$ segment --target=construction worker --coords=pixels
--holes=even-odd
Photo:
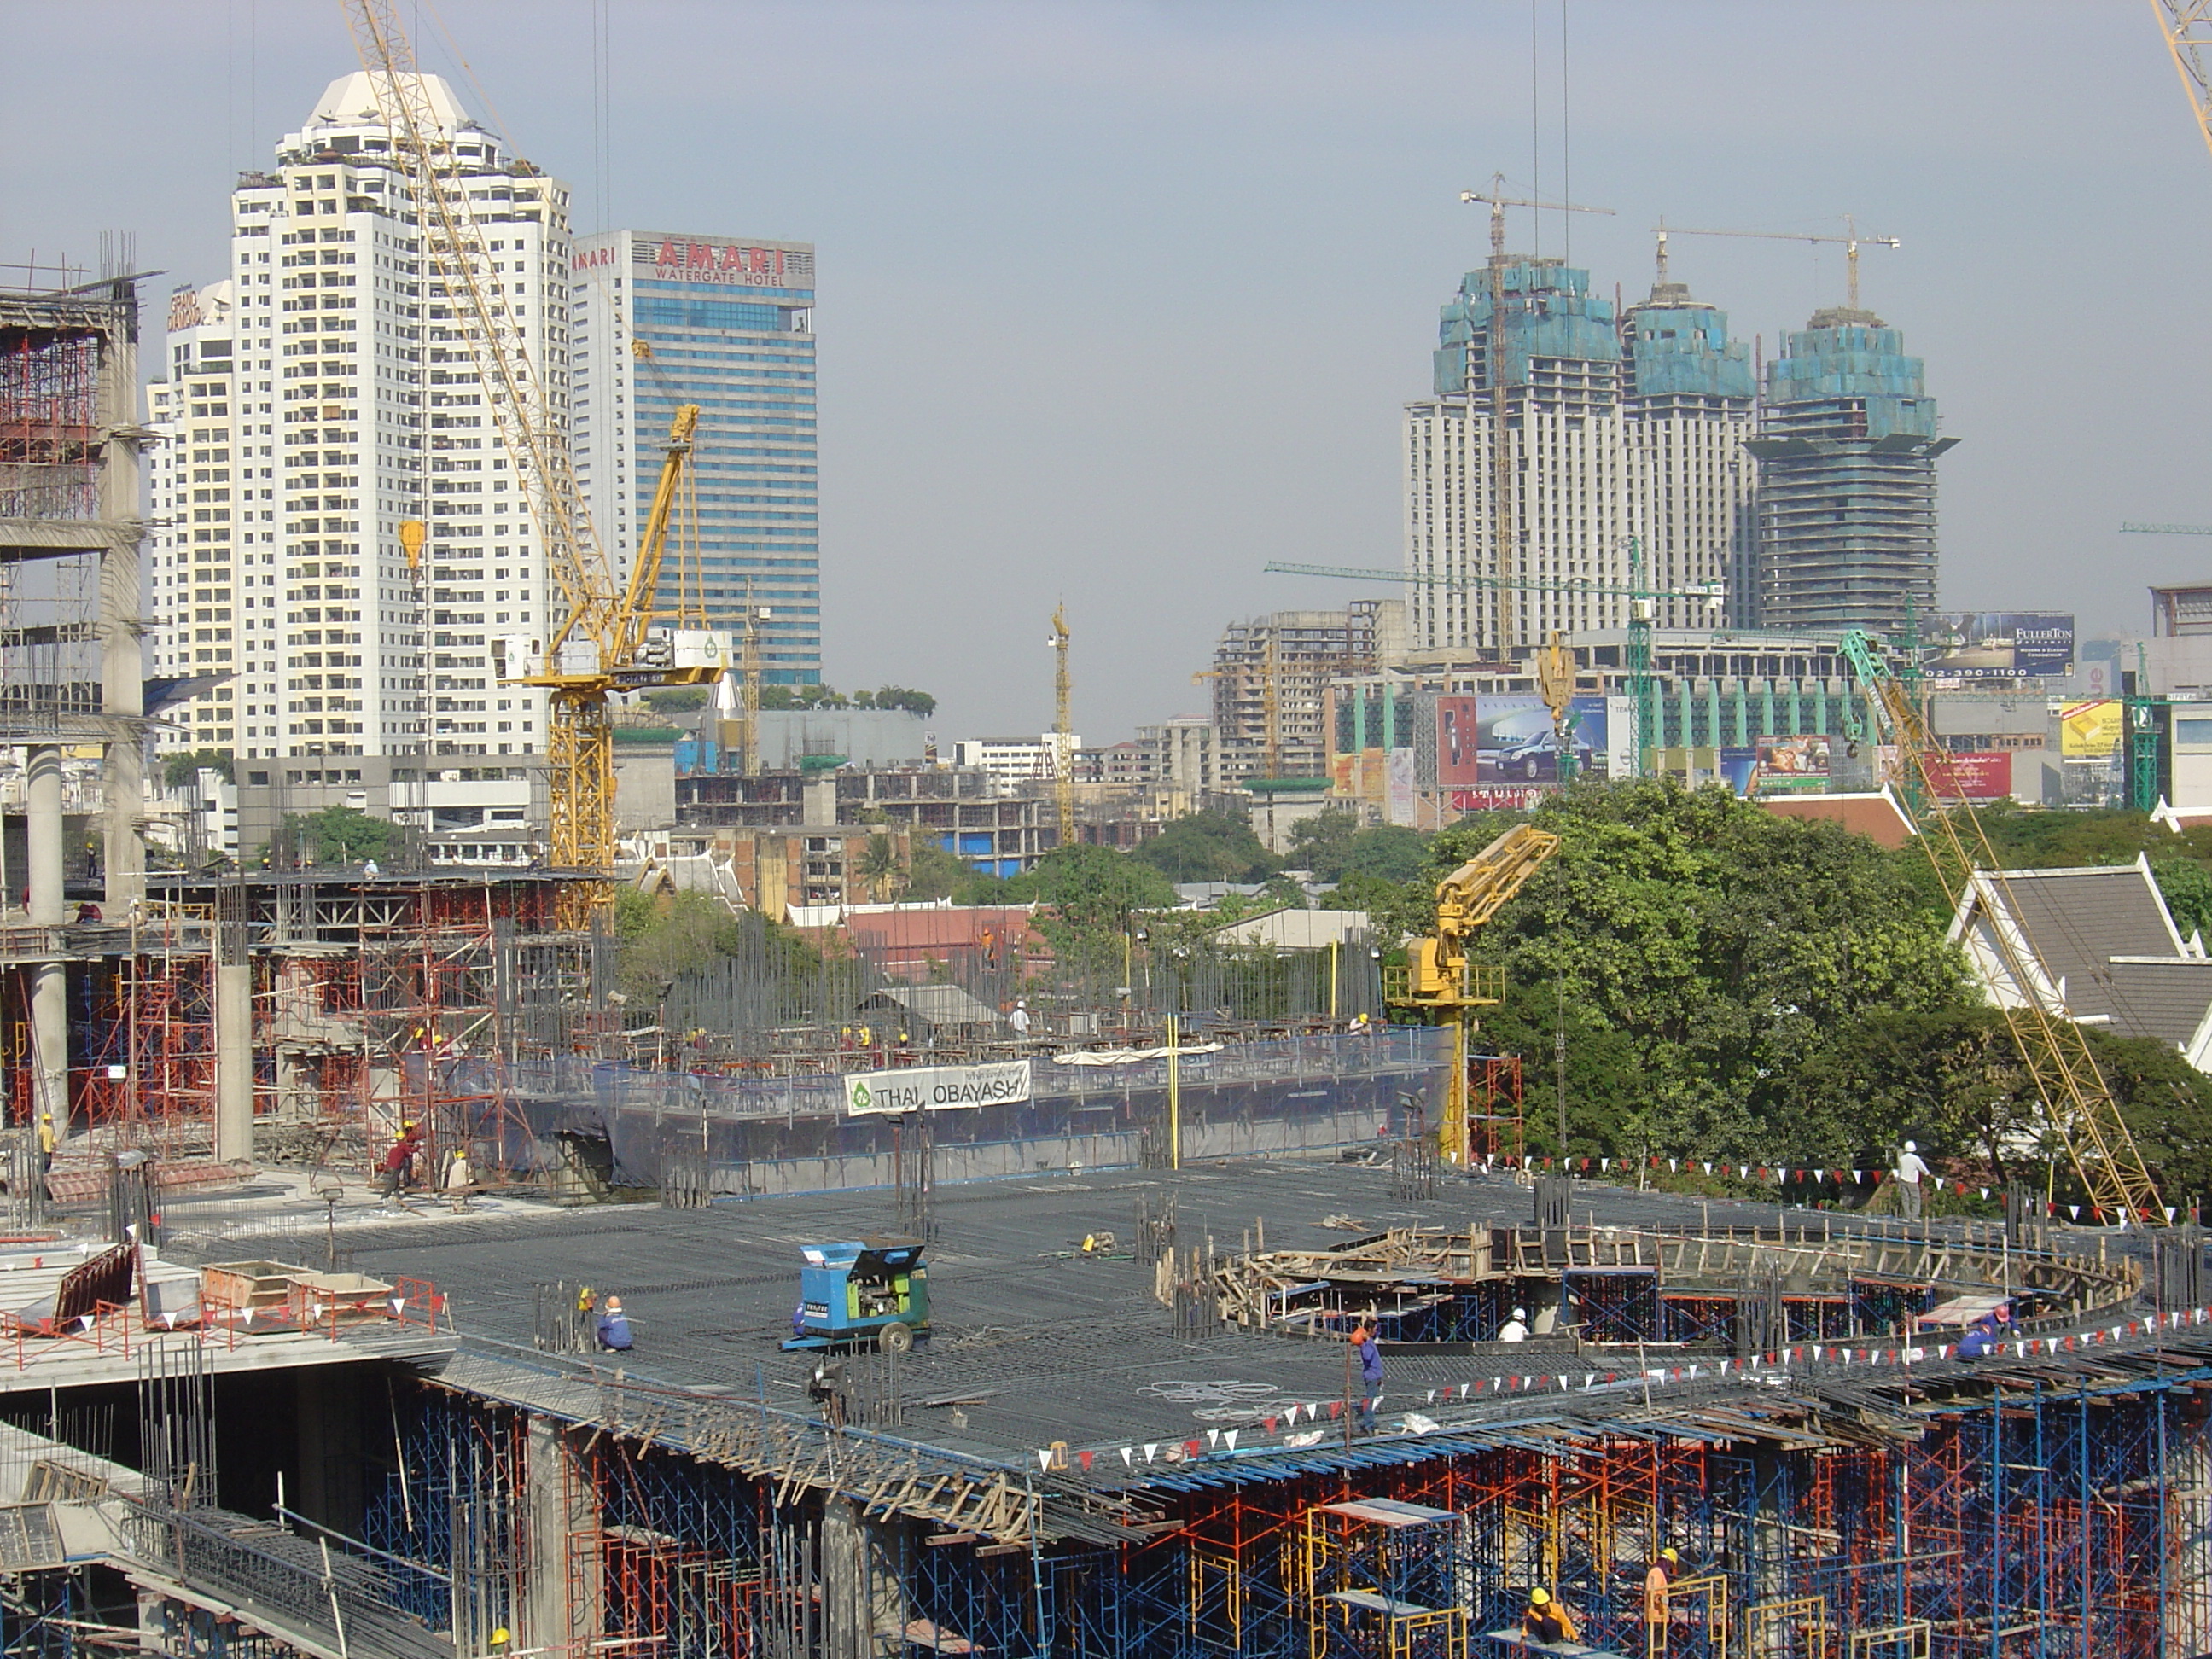
[[[1018,1041],[1026,1039],[1030,1032],[1031,1021],[1026,1008],[1025,1000],[1018,999],[1015,1007],[1009,1018],[1009,1023]]]
[[[600,1311],[596,1328],[597,1340],[602,1349],[611,1352],[628,1353],[632,1350],[634,1340],[629,1322],[624,1314],[620,1297],[611,1295],[606,1299]]]
[[[1545,1643],[1571,1643],[1578,1640],[1578,1631],[1566,1607],[1541,1586],[1532,1588],[1522,1621],[1523,1632]]]
[[[1907,1220],[1919,1218],[1922,1213],[1922,1180],[1930,1173],[1929,1166],[1917,1155],[1916,1142],[1907,1139],[1895,1161],[1893,1176],[1899,1186],[1903,1215]]]
[[[411,1120],[403,1121],[401,1134],[386,1153],[382,1162],[382,1195],[386,1198],[395,1198],[405,1182],[414,1158],[422,1144],[422,1133],[417,1123]]]
[[[1527,1340],[1530,1334],[1525,1309],[1516,1306],[1512,1310],[1510,1319],[1499,1330],[1497,1340],[1502,1342],[1519,1343]]]
[[[52,1167],[58,1145],[58,1137],[52,1111],[41,1112],[38,1129],[38,1134],[40,1156],[40,1177],[42,1195],[52,1199],[50,1179]]]
[[[1678,1553],[1672,1547],[1662,1548],[1645,1577],[1643,1596],[1642,1614],[1646,1633],[1646,1652],[1649,1659],[1656,1659],[1664,1653],[1670,1616],[1669,1586],[1680,1568]]]
[[[2010,1304],[2000,1303],[1969,1325],[1957,1345],[1956,1354],[1960,1360],[1987,1358],[2008,1331],[2010,1324]]]
[[[1376,1326],[1371,1316],[1364,1316],[1356,1320],[1350,1334],[1352,1354],[1358,1359],[1363,1395],[1358,1398],[1358,1426],[1360,1433],[1373,1433],[1376,1427],[1375,1407],[1381,1396],[1384,1371],[1376,1337]]]

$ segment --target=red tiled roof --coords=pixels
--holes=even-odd
[[[1761,796],[1759,804],[1778,816],[1837,823],[1852,833],[1865,835],[1880,845],[1893,851],[1911,843],[1916,831],[1893,799],[1887,793],[1820,794]]]

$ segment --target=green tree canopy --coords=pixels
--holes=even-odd
[[[1962,1001],[1963,963],[1911,898],[1896,867],[1873,843],[1831,824],[1783,818],[1715,787],[1691,793],[1668,781],[1573,788],[1535,814],[1535,823],[1562,836],[1563,848],[1492,922],[1474,955],[1506,966],[1509,1000],[1484,1021],[1490,1039],[1547,1070],[1552,1036],[1565,1008],[1571,1051],[1581,1042],[1601,1064],[1582,1079],[1582,1110],[1570,1111],[1607,1153],[1651,1152],[1763,1160],[1849,1156],[1862,1131],[1808,1117],[1808,1073],[1864,1019],[1954,1008]],[[1512,817],[1498,815],[1446,830],[1430,848],[1428,868],[1382,915],[1407,933],[1426,933],[1434,922],[1434,882],[1486,843]]]
[[[712,696],[709,688],[703,686],[680,686],[651,691],[645,694],[644,702],[657,713],[665,716],[697,710],[706,706]]]
[[[1170,822],[1160,835],[1140,844],[1133,856],[1165,875],[1170,883],[1229,882],[1240,883],[1263,881],[1281,865],[1269,854],[1245,820],[1225,814],[1194,811]]]
[[[214,749],[202,749],[169,756],[165,763],[163,775],[165,786],[173,792],[192,781],[200,769],[207,769],[217,771],[227,782],[235,783],[234,763],[231,751]]]
[[[296,849],[298,855],[313,864],[332,864],[383,858],[391,849],[400,836],[398,824],[347,806],[331,806],[313,813],[284,815],[280,830],[280,847]]]

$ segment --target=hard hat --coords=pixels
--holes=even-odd
[[[1680,1559],[1677,1551],[1671,1547],[1662,1549],[1660,1553],[1660,1559],[1667,1562],[1678,1564]]]
[[[1917,1145],[1915,1141],[1909,1139],[1904,1143],[1904,1150],[1909,1153],[1917,1153]]]
[[[493,1644],[496,1645],[506,1644],[511,1640],[510,1632],[505,1626],[496,1627],[490,1638]]]
[[[1540,1607],[1548,1604],[1551,1599],[1548,1592],[1540,1586],[1531,1589],[1528,1600],[1531,1606]]]
[[[417,1127],[416,1121],[410,1120],[403,1121],[402,1129],[410,1131]]]
[[[1525,1309],[1516,1306],[1511,1312],[1511,1318],[1517,1320],[1526,1319],[1527,1316]]]

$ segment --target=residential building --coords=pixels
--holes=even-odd
[[[179,541],[166,550],[152,609],[179,617],[157,640],[155,672],[228,674],[234,750],[251,761],[392,756],[531,756],[544,746],[544,695],[496,682],[494,638],[546,635],[558,618],[543,547],[469,349],[470,316],[433,253],[365,73],[333,81],[301,128],[277,145],[273,171],[243,173],[232,198],[232,369],[227,418],[191,389],[218,384],[207,374],[187,380],[181,407],[173,406],[192,471],[193,514],[207,488],[210,521],[193,520],[190,563]],[[424,89],[472,219],[461,259],[501,313],[501,343],[520,356],[556,441],[567,438],[568,188],[518,158],[468,116],[441,78],[424,76]],[[420,568],[410,568],[398,530],[409,519],[429,526]],[[204,318],[179,331],[207,368],[214,323]],[[191,640],[182,638],[185,605],[192,607]]]
[[[240,609],[240,547],[249,469],[234,380],[238,331],[232,280],[198,288],[180,287],[170,297],[162,377],[146,386],[146,420],[152,441],[145,446],[143,477],[148,532],[143,545],[146,638],[156,676],[194,682],[196,690],[152,726],[157,753],[170,754],[201,749],[232,750],[239,736],[237,687],[232,677]]]
[[[1017,785],[1057,777],[1060,741],[1057,733],[1048,732],[1034,739],[1017,737],[958,740],[955,744],[955,764],[981,770],[1000,787],[1000,793],[1012,793]],[[1071,735],[1067,741],[1071,766],[1082,747],[1080,737]]]
[[[1255,773],[1270,777],[1325,776],[1328,763],[1328,687],[1332,678],[1373,671],[1382,659],[1403,651],[1404,606],[1401,601],[1356,600],[1340,611],[1277,611],[1227,626],[1216,648],[1212,671],[1213,724],[1224,744],[1254,757]]]
[[[1661,280],[1645,301],[1626,309],[1620,331],[1626,382],[1623,401],[1625,522],[1634,544],[1633,585],[1657,591],[1650,604],[1653,622],[1664,629],[1750,628],[1758,623],[1757,539],[1753,463],[1743,447],[1754,431],[1754,377],[1747,348],[1729,337],[1727,313],[1692,298],[1687,286]],[[1711,599],[1685,597],[1698,589],[1710,592]]]
[[[1571,632],[1624,624],[1627,603],[1616,593],[1589,591],[1623,586],[1628,573],[1621,342],[1611,303],[1590,294],[1589,273],[1558,260],[1507,256],[1466,276],[1456,295],[1443,309],[1431,398],[1407,405],[1405,418],[1408,631],[1413,649],[1477,650],[1494,657],[1542,642],[1553,629]]]
[[[1939,434],[1936,402],[1926,394],[1923,360],[1905,356],[1901,334],[1870,312],[1838,307],[1815,312],[1806,329],[1786,335],[1784,353],[1766,366],[1759,435],[1747,446],[1759,461],[1759,617],[1767,628],[1833,631],[1855,628],[1900,635],[1914,617],[1933,611],[1937,597],[1936,459],[1957,441]]]
[[[696,474],[697,589],[684,592],[672,570],[663,573],[661,604],[701,603],[712,626],[741,642],[748,611],[754,615],[762,680],[786,685],[819,682],[821,652],[814,331],[815,253],[810,244],[716,234],[621,230],[577,239],[568,273],[574,378],[574,453],[592,519],[624,575],[647,516],[677,406],[691,403],[701,410],[691,447]]]

